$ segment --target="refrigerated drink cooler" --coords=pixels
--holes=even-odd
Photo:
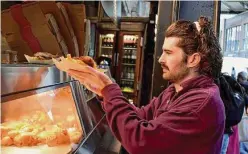
[[[141,67],[142,69],[141,62],[142,55],[141,50],[142,46],[141,45],[142,40],[141,39],[141,33],[137,32],[121,32],[119,37],[120,43],[119,48],[120,46],[120,49],[118,55],[118,74],[117,72],[118,79],[117,79],[124,95],[126,96],[130,103],[135,103],[133,104],[138,105],[138,99],[141,76]]]
[[[98,42],[96,58],[97,64],[102,68],[109,68],[112,76],[116,75],[115,74],[116,53],[115,52],[115,37],[116,33],[114,32],[110,32],[106,31],[106,32],[99,34],[99,38],[97,42]]]
[[[104,149],[103,143],[109,145],[113,138],[105,119],[105,114],[102,109],[100,104],[94,94],[84,88],[79,82],[72,79],[65,73],[60,71],[54,66],[27,64],[17,64],[15,65],[2,65],[1,72],[2,91],[1,96],[2,101],[1,104],[1,153],[6,154],[33,154],[37,153],[42,154],[66,154],[70,153],[87,154],[96,153],[100,147]]]
[[[99,57],[107,57],[112,59],[113,55],[114,43],[114,34],[101,34],[100,36],[100,40]]]
[[[121,88],[123,93],[129,101],[129,102],[138,106],[139,98],[140,87],[142,75],[142,66],[141,60],[142,62],[142,42],[143,44],[142,36],[142,32],[122,31],[117,32],[113,30],[107,30],[101,29],[98,36],[98,44],[97,53],[95,58],[102,67],[106,66],[106,65],[110,67],[111,73]]]

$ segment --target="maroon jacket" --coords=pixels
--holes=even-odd
[[[160,94],[158,98],[153,99],[148,105],[139,109],[129,103],[123,95],[118,85],[114,84],[109,85],[102,90],[103,98],[104,98],[103,107],[106,112],[107,120],[112,131],[129,153],[134,154],[220,154],[223,133],[224,131],[224,122],[225,116],[223,103],[220,97],[218,87],[213,82],[213,80],[205,76],[199,76],[182,83],[183,90],[182,90],[176,94],[175,89],[173,85],[170,86]]]

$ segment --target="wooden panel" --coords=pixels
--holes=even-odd
[[[121,23],[120,27],[122,31],[134,31],[132,32],[137,31],[139,32],[144,31],[145,25],[144,23],[136,22],[121,22]]]

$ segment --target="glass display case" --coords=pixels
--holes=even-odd
[[[71,88],[69,83],[62,84],[23,92],[15,94],[4,96],[3,95],[2,100],[1,135],[2,153],[18,153],[21,151],[30,151],[42,153],[59,153],[68,153],[77,149],[80,143],[84,138],[86,134],[80,114],[79,109],[76,105],[73,97]]]
[[[28,154],[50,154],[63,154],[72,153],[83,154],[81,153],[93,154],[96,149],[100,146],[101,141],[104,136],[113,136],[109,133],[109,129],[105,119],[105,114],[101,107],[100,103],[92,92],[87,91],[78,81],[72,79],[65,73],[60,71],[54,66],[17,64],[15,65],[3,65],[1,69],[1,82],[5,84],[0,85],[2,89],[1,98],[1,123],[0,127],[1,131],[1,153],[6,154],[19,154],[23,153]]]

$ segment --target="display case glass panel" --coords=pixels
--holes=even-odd
[[[27,153],[61,154],[75,151],[86,135],[83,126],[79,111],[72,94],[71,88],[69,83],[62,84],[18,93],[9,95],[2,96],[1,111],[2,111],[1,122],[1,153],[22,153],[29,154]]]

